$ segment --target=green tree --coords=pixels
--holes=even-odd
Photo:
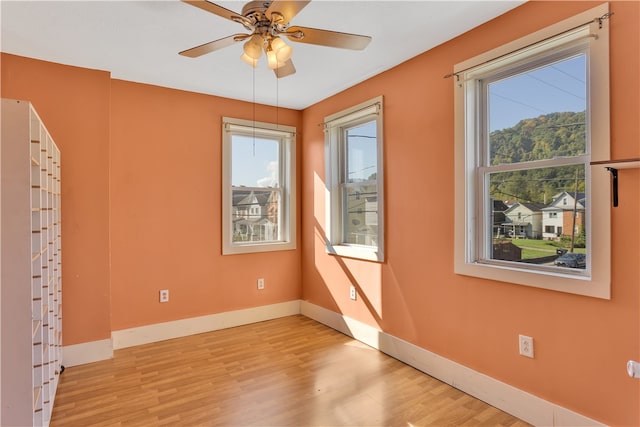
[[[524,119],[513,127],[495,131],[490,134],[490,164],[494,165],[551,159],[558,157],[582,155],[586,149],[585,112],[557,112],[533,118]],[[578,192],[585,192],[584,169],[580,166],[568,166],[566,167],[543,168],[492,174],[490,181],[490,193],[492,198],[500,200],[514,199],[523,202],[549,203],[554,195],[563,191],[571,193],[576,192],[575,183],[576,169],[579,169]]]

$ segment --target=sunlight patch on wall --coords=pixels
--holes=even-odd
[[[314,177],[314,214],[315,222],[314,245],[314,263],[324,285],[328,290],[341,313],[373,325],[380,325],[382,317],[382,264],[331,255],[326,252],[326,232],[324,228],[327,203],[329,196],[323,180],[315,172]],[[356,301],[350,299],[350,286],[355,286],[357,294]]]

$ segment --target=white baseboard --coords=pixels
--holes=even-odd
[[[64,346],[62,350],[62,364],[65,368],[113,358],[113,347],[111,339],[104,339],[106,340],[95,341],[72,345]]]
[[[302,314],[354,338],[458,389],[529,423],[539,426],[603,426],[603,424],[497,380],[377,329],[371,326],[302,300],[300,309]]]
[[[269,320],[292,315],[300,314],[300,300],[286,302],[252,308],[233,311],[149,325],[116,331],[112,331],[113,348],[118,349],[202,333],[243,325]]]

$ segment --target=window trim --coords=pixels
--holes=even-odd
[[[296,131],[295,127],[233,118],[223,117],[222,124],[222,254],[226,255],[288,250],[296,249],[296,230],[297,226],[296,217]],[[279,160],[282,202],[282,220],[281,241],[237,243],[232,241],[232,216],[233,212],[232,199],[232,138],[233,134],[240,135],[279,139],[281,142]]]
[[[326,184],[327,194],[325,219],[326,245],[327,253],[335,255],[379,262],[384,262],[384,190],[383,157],[383,97],[379,96],[339,112],[325,117],[324,123],[325,129],[325,140]],[[346,127],[350,127],[367,121],[374,117],[376,121],[377,163],[376,177],[377,191],[377,203],[378,225],[377,246],[358,245],[343,243],[342,201],[341,201],[343,184],[341,180],[341,167],[343,159],[342,148],[342,130]]]
[[[555,47],[585,37],[590,40],[588,68],[590,86],[589,92],[590,132],[591,145],[586,149],[591,159],[609,159],[609,33],[607,20],[593,19],[609,13],[606,3],[458,64],[454,67],[455,105],[455,188],[454,272],[458,274],[570,293],[606,299],[610,299],[611,263],[610,233],[611,215],[609,204],[610,196],[609,178],[604,168],[595,168],[586,163],[586,171],[590,178],[589,213],[586,228],[590,236],[590,245],[588,265],[590,271],[583,276],[551,271],[538,271],[530,267],[481,263],[477,259],[477,225],[473,222],[479,208],[474,192],[477,187],[476,169],[479,165],[476,153],[476,147],[482,137],[475,122],[479,111],[476,82],[479,76],[512,63],[516,64],[525,53],[531,61],[540,53],[545,54]]]

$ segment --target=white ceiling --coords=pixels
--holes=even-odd
[[[2,0],[0,4],[1,31],[0,46],[3,52],[92,69],[110,71],[113,78],[156,85],[289,108],[302,109],[384,71],[467,31],[519,5],[525,1],[362,1],[341,1],[313,0],[290,22],[295,25],[373,36],[373,40],[364,51],[354,51],[290,42],[294,50],[292,59],[297,70],[296,74],[278,80],[267,67],[264,55],[255,72],[255,90],[253,80],[254,70],[239,59],[242,52],[242,43],[194,59],[177,55],[180,51],[233,34],[248,32],[240,25],[179,1],[12,1]],[[218,1],[219,5],[239,13],[245,1]]]

